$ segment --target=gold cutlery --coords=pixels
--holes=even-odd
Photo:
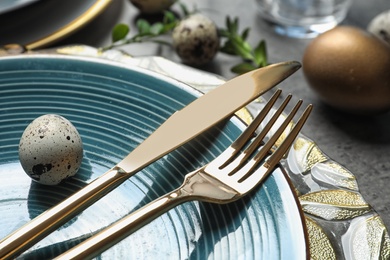
[[[300,99],[268,141],[262,142],[283,111],[290,100],[291,94],[286,98],[267,123],[259,134],[255,135],[255,131],[270,111],[282,91],[278,90],[255,119],[236,140],[218,157],[206,165],[186,175],[183,184],[177,189],[157,199],[113,224],[61,255],[57,259],[88,259],[98,255],[157,217],[174,207],[190,200],[197,200],[221,204],[235,201],[247,194],[261,183],[273,170],[293,143],[307,119],[312,109],[312,104],[307,107],[295,125],[275,151],[271,153],[275,143],[284,132],[297,112],[302,103]]]
[[[292,61],[272,65],[241,75],[200,97],[170,117],[152,134],[115,166],[95,180],[62,202],[38,216],[0,241],[0,258],[11,258],[17,256],[65,223],[77,214],[95,202],[122,183],[134,174],[153,162],[230,116],[236,111],[255,99],[279,83],[300,68],[300,63]],[[208,109],[212,106],[213,110]]]

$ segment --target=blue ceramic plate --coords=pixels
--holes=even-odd
[[[149,71],[116,63],[94,59],[43,55],[28,55],[0,58],[0,239],[93,180],[118,162],[148,136],[170,115],[196,98],[200,93],[188,86]],[[178,206],[141,229],[100,256],[105,259],[300,259],[305,259],[307,248],[300,210],[295,197],[282,169],[276,169],[263,185],[242,200],[226,205],[191,202]],[[147,167],[115,190],[73,219],[23,254],[26,259],[38,259],[51,258],[69,248],[100,229],[128,214],[135,209],[179,186],[187,172],[207,163],[227,147],[242,130],[244,126],[239,119],[233,118],[206,133]],[[59,114],[70,120],[80,132],[84,145],[84,157],[81,169],[75,177],[55,187],[41,185],[33,182],[23,171],[18,160],[18,143],[24,129],[35,117],[49,113]]]

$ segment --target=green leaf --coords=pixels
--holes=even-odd
[[[238,19],[237,17],[232,21],[230,23],[230,27],[229,25],[228,29],[232,35],[236,35],[238,31]]]
[[[226,18],[226,29],[232,37],[233,36],[237,34],[238,25],[238,21],[236,17],[233,21],[228,15]]]
[[[149,34],[150,32],[150,28],[151,26],[149,22],[143,19],[138,19],[136,23],[137,29],[138,27],[139,34]]]
[[[112,40],[113,42],[117,42],[117,41],[125,39],[130,30],[130,28],[125,24],[118,24],[116,25],[115,25],[112,31]]]
[[[236,53],[234,47],[229,43],[231,42],[226,42],[220,49],[221,52],[231,55],[236,55]]]
[[[243,32],[241,36],[242,39],[245,40],[246,40],[249,34],[250,30],[250,28],[246,28]]]
[[[250,71],[255,69],[257,68],[250,63],[245,62],[234,66],[231,69],[231,71],[238,74],[242,74]]]
[[[228,31],[229,31],[229,27],[230,29],[232,25],[230,24],[232,24],[231,19],[228,15],[225,20],[225,24]]]
[[[173,23],[165,24],[163,30],[162,34],[163,33],[165,33],[171,31],[177,26],[177,22],[171,22]]]
[[[239,40],[236,39],[236,38],[232,38],[230,42],[231,42],[232,46],[237,54],[243,58],[244,59],[249,60],[253,60],[254,58],[251,52],[251,48],[249,44],[244,44]],[[249,50],[248,48],[249,45]]]
[[[218,35],[221,37],[229,37],[230,35],[230,34],[226,29],[222,29],[218,28]]]
[[[173,13],[169,11],[165,11],[164,13],[163,22],[164,24],[168,24],[174,22],[176,22],[177,19],[176,18],[174,14],[175,13]]]
[[[267,65],[267,59],[266,44],[264,40],[261,40],[258,45],[254,50],[254,56],[256,64],[260,67],[263,67]]]
[[[242,48],[246,50],[248,52],[252,52],[252,48],[250,44],[249,43],[245,41],[240,38],[239,37],[239,42],[241,42]]]
[[[150,33],[154,35],[160,35],[164,30],[164,25],[162,23],[158,22],[156,23],[154,23],[150,28]]]

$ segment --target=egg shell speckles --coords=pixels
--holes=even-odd
[[[19,147],[19,156],[20,162],[24,170],[33,180],[46,185],[54,185],[59,184],[62,180],[75,175],[80,168],[83,156],[83,147],[81,138],[77,130],[70,121],[61,116],[53,114],[49,114],[38,117],[27,126],[20,140]]]
[[[202,65],[211,61],[219,50],[220,43],[216,26],[210,19],[200,14],[194,14],[183,20],[175,27],[172,33],[173,44],[176,51],[184,63],[195,65]]]

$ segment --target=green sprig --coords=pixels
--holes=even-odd
[[[230,17],[226,17],[226,28],[219,29],[219,34],[221,38],[225,38],[225,41],[220,50],[222,52],[231,55],[238,56],[242,58],[243,62],[236,65],[231,68],[232,72],[240,74],[247,72],[251,70],[265,66],[268,64],[267,60],[267,56],[266,43],[262,39],[254,49],[247,41],[248,35],[249,37],[250,28],[245,28],[242,33],[239,33],[239,21],[236,17],[233,21]]]
[[[138,19],[136,22],[137,32],[138,33],[128,39],[128,36],[131,30],[129,26],[125,24],[118,24],[113,28],[112,33],[112,44],[106,47],[102,48],[102,50],[106,50],[134,43],[153,42],[160,44],[167,45],[171,46],[170,42],[165,41],[159,38],[167,33],[172,31],[179,21],[172,12],[166,11],[161,22],[156,22],[152,24],[144,19]]]
[[[240,74],[268,65],[267,58],[266,42],[262,39],[254,49],[247,41],[250,32],[250,28],[245,28],[240,34],[239,29],[239,22],[238,18],[232,19],[227,15],[225,25],[226,28],[218,28],[219,34],[223,42],[220,52],[241,58],[242,62],[232,67],[231,71],[235,73]],[[162,20],[158,22],[151,23],[144,19],[138,19],[136,22],[137,33],[132,37],[128,37],[131,29],[127,24],[119,24],[114,27],[112,31],[112,44],[106,47],[102,48],[103,51],[117,47],[134,43],[152,42],[164,45],[172,46],[171,42],[163,40],[161,36],[171,33],[175,26],[180,22],[181,18],[169,11],[165,11]],[[186,17],[198,11],[195,7],[191,13],[184,4],[178,3],[182,13],[182,17]]]

